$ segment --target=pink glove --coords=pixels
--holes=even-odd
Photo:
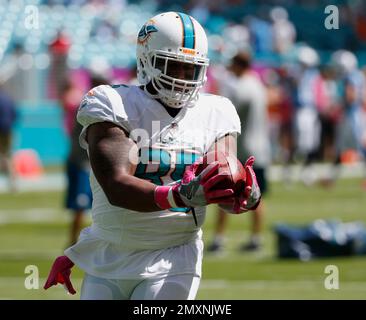
[[[255,159],[252,155],[251,157],[249,157],[245,164],[246,176],[246,187],[245,189],[247,193],[246,206],[249,210],[255,210],[258,206],[260,202],[261,198],[261,193],[253,167],[253,166]]]
[[[252,155],[247,160],[244,166],[246,174],[246,180],[245,187],[243,193],[238,196],[234,198],[230,206],[226,205],[220,205],[223,209],[232,213],[238,214],[246,212],[250,210],[255,210],[258,206],[260,202],[261,198],[261,193],[253,168],[253,166],[255,159]]]
[[[74,265],[74,263],[66,256],[60,256],[58,257],[57,257],[53,264],[47,280],[44,286],[45,291],[46,290],[50,287],[59,283],[64,285],[67,290],[70,294],[75,294],[76,292],[72,285],[71,280],[70,282],[71,269]]]
[[[199,174],[196,173],[202,160],[202,158],[193,164],[187,167],[184,173],[182,180],[171,186],[158,186],[155,190],[155,200],[158,206],[163,209],[167,209],[179,207],[188,207],[205,206],[212,203],[220,203],[231,202],[234,194],[233,189],[229,189],[219,190],[214,188],[217,184],[228,178],[226,175],[219,175],[219,168],[220,164],[217,161],[210,164]]]

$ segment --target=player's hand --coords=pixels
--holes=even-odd
[[[245,187],[243,191],[239,196],[235,197],[230,205],[225,205],[221,206],[223,209],[232,213],[238,214],[246,212],[250,210],[255,210],[258,206],[260,202],[261,198],[261,193],[256,177],[255,173],[253,169],[253,165],[255,160],[256,159],[252,156],[247,159],[247,160],[244,166],[245,168],[246,176]]]
[[[233,189],[228,188],[226,189],[217,189],[213,190],[216,185],[226,179],[227,179],[227,175],[218,175],[220,165],[217,161],[210,164],[198,175],[196,173],[201,161],[199,161],[187,167],[180,184],[173,187],[173,192],[177,193],[181,201],[188,207],[205,206],[214,203],[220,203],[231,200],[234,193]]]
[[[197,174],[197,171],[202,160],[201,159],[186,168],[181,181],[178,182],[172,186],[158,186],[155,190],[155,198],[157,205],[163,209],[168,209],[174,207],[188,207],[205,206],[212,203],[229,203],[232,201],[234,193],[233,189],[218,189],[214,190],[216,185],[228,177],[227,176],[218,174],[220,165],[217,161],[208,165],[201,173]]]
[[[71,273],[71,269],[75,264],[66,256],[60,256],[56,258],[53,264],[47,280],[44,286],[45,290],[54,285],[63,284],[67,290],[71,294],[75,294],[76,292],[72,285],[70,278]]]
[[[253,165],[255,160],[256,159],[252,156],[247,159],[247,160],[245,164],[246,178],[246,190],[245,190],[247,198],[246,199],[246,203],[245,207],[249,210],[255,210],[258,206],[260,202],[261,198],[261,193],[254,170],[253,169]]]

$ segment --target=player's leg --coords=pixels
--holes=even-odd
[[[83,216],[85,211],[91,207],[92,197],[89,182],[89,172],[86,171],[74,164],[69,162],[67,165],[67,175],[68,183],[67,192],[66,207],[71,210],[73,215],[71,224],[70,225],[70,233],[69,244],[72,245],[76,242],[81,230],[83,221]]]
[[[76,210],[72,213],[73,215],[70,228],[70,246],[76,243],[79,235],[82,228],[83,220],[84,210]]]
[[[73,164],[67,161],[66,166],[66,176],[67,180],[66,199],[66,208],[70,210],[73,215],[76,212],[77,208],[77,200],[76,202],[77,194],[77,173],[76,166]],[[75,221],[75,216],[72,216],[72,220],[71,225],[69,232],[69,240],[67,246],[70,246],[74,244],[77,237],[75,234],[76,233],[74,229],[76,228],[74,227]]]
[[[184,274],[182,275],[173,275],[158,279],[147,279],[141,282],[134,290],[131,296],[131,300],[194,300],[196,296],[199,287],[200,281],[200,277],[196,276],[192,274]]]
[[[262,242],[263,217],[264,215],[264,202],[263,196],[267,193],[267,189],[266,168],[254,168],[255,173],[257,178],[258,184],[261,190],[262,196],[262,200],[257,209],[252,212],[251,223],[250,237],[248,243],[244,244],[240,249],[244,251],[254,251],[260,249]]]
[[[284,122],[281,127],[281,135],[280,133],[281,140],[280,145],[281,143],[281,162],[283,163],[282,176],[283,181],[287,186],[290,182],[291,184],[292,176],[291,168],[290,164],[293,163],[294,157],[294,139],[293,124],[291,121]]]
[[[82,285],[80,299],[83,300],[127,300],[130,296],[136,286],[140,281],[134,280],[117,280],[105,279],[97,277],[87,274],[85,274]]]
[[[7,134],[0,134],[0,172],[3,171],[7,177],[9,186],[9,190],[15,192],[16,190],[15,178],[15,174],[12,163],[11,154],[11,134],[9,133]]]
[[[263,202],[261,202],[255,211],[252,212],[252,219],[251,232],[249,241],[243,249],[247,251],[255,250],[259,249],[262,243],[262,238],[261,233],[262,235],[263,217]]]
[[[207,250],[210,252],[217,252],[221,250],[223,246],[224,240],[224,233],[227,225],[228,215],[222,208],[218,207],[218,213],[215,228],[214,238],[211,244],[208,246]]]

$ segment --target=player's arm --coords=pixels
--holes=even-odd
[[[179,207],[187,207],[204,206],[210,203],[215,203],[222,200],[223,198],[232,196],[233,190],[230,189],[211,192],[215,185],[221,181],[222,177],[217,175],[218,163],[212,163],[197,176],[195,175],[196,165],[192,165],[187,167],[182,180],[171,186],[158,186],[145,180],[133,176],[135,170],[138,157],[138,149],[134,141],[130,139],[121,127],[109,122],[101,122],[92,124],[88,127],[86,139],[89,146],[89,155],[92,168],[95,176],[102,188],[111,204],[117,206],[136,211],[147,212]]]
[[[154,199],[154,191],[156,186],[148,181],[134,177],[135,167],[134,163],[137,163],[138,156],[135,142],[128,137],[122,128],[110,122],[100,122],[92,124],[88,128],[86,137],[89,147],[89,156],[92,169],[95,176],[105,193],[110,203],[113,205],[133,210],[147,212],[160,210]]]
[[[231,133],[233,134],[228,134],[217,140],[211,146],[208,152],[213,151],[218,151],[222,152],[227,156],[232,156],[236,158],[237,156],[237,134],[235,133]]]

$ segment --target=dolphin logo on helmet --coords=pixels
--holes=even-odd
[[[142,44],[146,42],[149,38],[151,35],[151,33],[156,32],[159,30],[152,24],[153,22],[151,19],[149,22],[143,25],[138,34],[138,43]]]

